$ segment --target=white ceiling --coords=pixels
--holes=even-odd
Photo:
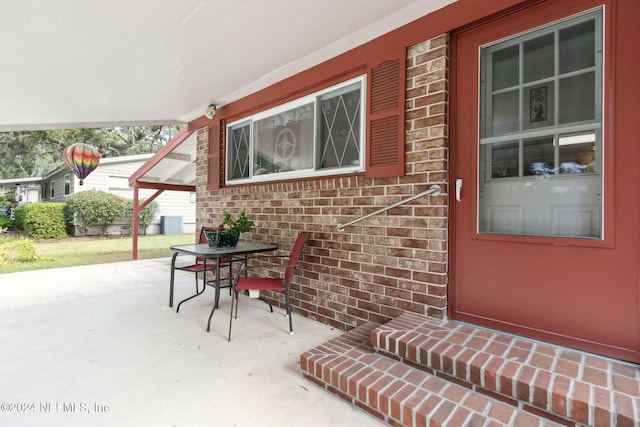
[[[103,127],[141,124],[186,122],[201,116],[209,103],[224,105],[310,67],[414,20],[456,0],[83,0],[0,0],[0,47],[3,60],[0,69],[0,131],[86,127]]]

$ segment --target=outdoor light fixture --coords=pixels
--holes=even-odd
[[[210,104],[207,108],[205,114],[205,115],[208,119],[212,119],[215,116],[217,108],[216,105],[212,104]]]

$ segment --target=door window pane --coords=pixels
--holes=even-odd
[[[491,178],[500,178],[519,177],[519,145],[518,141],[511,141],[509,142],[497,143],[484,145],[481,149],[486,151],[490,154],[490,159]]]
[[[551,77],[554,75],[554,34],[550,33],[545,35],[523,43],[524,52],[523,59],[523,79],[525,83],[531,82]]]
[[[559,173],[563,174],[596,173],[596,132],[590,132],[581,134],[565,135],[559,137],[559,161],[560,166]]]
[[[602,160],[602,11],[597,10],[524,33],[483,48],[480,55],[481,95],[478,186],[478,231],[484,233],[593,238],[602,238],[603,203]]]
[[[523,130],[528,130],[551,126],[555,125],[555,94],[553,82],[547,82],[525,87],[523,89],[522,105],[523,117]]]
[[[492,134],[494,136],[517,131],[519,128],[519,111],[518,107],[519,103],[519,94],[517,90],[498,94],[493,96],[492,107],[493,105],[492,124]]]
[[[554,174],[554,141],[553,137],[543,137],[541,138],[524,139],[523,144],[523,174],[526,176],[545,176]]]
[[[495,51],[492,56],[492,84],[493,90],[499,90],[510,87],[517,86],[519,82],[519,46],[517,45]]]
[[[595,111],[596,107],[595,100],[595,75],[594,71],[574,76],[560,79],[559,84],[559,120],[560,124],[570,123],[591,120],[595,119]]]
[[[588,21],[559,30],[559,57],[560,73],[563,74],[595,66],[595,52],[594,47],[596,43],[595,38],[595,20],[588,20]]]

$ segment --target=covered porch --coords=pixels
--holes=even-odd
[[[299,362],[301,352],[340,335],[341,331],[294,314],[295,335],[290,336],[284,312],[276,308],[272,315],[262,302],[242,298],[232,342],[227,341],[230,296],[224,291],[209,334],[204,330],[215,292],[210,288],[200,297],[183,305],[179,314],[168,306],[169,259],[157,259],[7,274],[3,275],[0,290],[0,340],[3,344],[0,360],[2,407],[0,423],[6,426],[44,425],[51,426],[93,425],[114,426],[179,426],[224,425],[228,426],[331,425],[370,426],[379,423],[376,419],[325,392],[302,377]],[[194,291],[193,274],[177,273],[176,278],[176,298],[181,299]]]
[[[9,426],[37,425],[58,426],[83,425],[127,426],[156,425],[198,426],[202,425],[265,426],[298,425],[314,426],[437,425],[478,425],[551,426],[560,425],[637,426],[640,372],[635,365],[455,322],[440,322],[407,313],[385,324],[367,323],[346,333],[294,313],[295,334],[290,337],[283,309],[276,308],[272,315],[264,303],[242,296],[232,342],[227,341],[230,296],[224,291],[209,334],[204,330],[214,295],[213,288],[183,306],[179,314],[168,306],[169,258],[5,274],[0,287],[0,339],[3,345],[0,361],[2,408],[0,423]],[[194,291],[193,275],[179,272],[176,276],[176,299],[182,299]]]
[[[610,226],[607,239],[587,245],[593,257],[605,251],[610,259],[627,260],[624,271],[606,263],[584,262],[582,245],[574,253],[551,256],[574,246],[553,240],[544,252],[570,280],[545,281],[551,292],[539,292],[537,265],[527,256],[531,247],[541,248],[539,240],[503,242],[506,254],[518,257],[509,263],[497,251],[478,249],[500,264],[494,269],[474,264],[455,237],[475,234],[475,145],[462,146],[459,130],[476,131],[464,118],[477,116],[460,82],[478,83],[474,66],[462,67],[461,38],[479,23],[492,32],[498,19],[507,21],[515,15],[533,26],[528,14],[535,12],[543,24],[605,6],[616,25],[604,25],[609,45],[605,69],[617,72],[606,92],[616,102],[603,111],[617,123],[607,131],[625,137],[607,138],[606,149],[629,167],[609,168],[630,175],[608,176],[609,189],[617,194],[637,194],[637,122],[631,94],[638,81],[631,72],[638,58],[621,54],[635,45],[637,3],[631,0],[572,0],[570,10],[554,10],[569,1],[501,0],[367,2],[366,14],[361,8],[364,3],[325,2],[321,11],[300,10],[300,2],[269,2],[279,20],[293,25],[275,27],[260,2],[186,2],[161,12],[163,27],[147,39],[132,41],[133,52],[154,52],[153,57],[127,58],[131,68],[94,67],[105,74],[91,73],[87,86],[114,89],[113,96],[86,96],[85,85],[70,85],[78,99],[76,111],[68,111],[51,101],[40,104],[12,86],[38,88],[28,83],[13,85],[6,90],[26,102],[18,109],[8,101],[1,130],[179,121],[189,124],[179,136],[129,183],[140,187],[196,191],[198,224],[215,224],[221,209],[242,210],[262,224],[247,239],[277,243],[284,251],[291,247],[292,236],[303,230],[313,235],[293,290],[295,324],[309,322],[307,331],[297,326],[293,340],[304,339],[292,348],[283,320],[267,314],[261,305],[243,304],[243,319],[234,322],[234,343],[225,342],[225,303],[214,319],[214,330],[206,336],[203,326],[212,301],[201,297],[177,315],[168,308],[166,260],[135,264],[134,273],[111,266],[90,287],[69,288],[69,271],[56,292],[23,296],[34,301],[2,313],[9,327],[3,332],[8,354],[1,369],[19,400],[39,398],[48,383],[53,389],[41,398],[59,402],[64,416],[92,405],[92,415],[114,416],[96,422],[118,425],[130,419],[136,423],[210,424],[222,418],[239,426],[273,424],[359,425],[382,421],[392,425],[640,425],[640,370],[637,365],[464,324],[455,311],[463,284],[475,300],[501,303],[492,313],[514,308],[517,314],[530,307],[532,322],[519,325],[534,330],[547,322],[555,343],[638,361],[638,205],[636,196],[627,204],[604,206]],[[362,126],[376,131],[376,145],[360,142],[378,156],[363,156],[360,171],[302,176],[303,179],[270,179],[256,173],[256,180],[227,186],[225,145],[232,124],[312,94],[338,93],[348,79],[357,79],[365,94],[388,94],[395,106],[379,128],[378,115],[367,113]],[[338,225],[438,184],[443,192],[343,232]],[[503,272],[512,265],[513,281],[529,293],[485,291],[491,280],[479,280],[479,272]],[[322,396],[308,394],[316,384],[349,402],[352,406],[318,407],[317,402],[326,402]],[[58,23],[70,24],[66,28],[87,28],[82,16],[43,25],[43,33],[66,34]],[[575,280],[565,259],[585,264],[589,269],[580,269],[597,298],[584,298],[586,280]],[[22,283],[51,283],[50,272],[20,282],[19,292],[29,291]],[[560,301],[553,312],[564,316],[564,321],[549,321],[548,301]],[[283,391],[295,390],[290,404],[274,388],[286,377]],[[17,61],[16,75],[6,74],[4,81],[13,82],[30,65]],[[247,27],[264,36],[255,50],[255,40],[246,40]],[[273,370],[268,356],[276,347],[287,357],[274,360]],[[218,105],[216,117],[202,116],[209,103]],[[380,147],[395,147],[391,167]],[[250,347],[231,352],[243,337],[251,338]],[[355,421],[355,406],[374,416]],[[599,281],[592,272],[621,275]],[[578,325],[569,337],[561,327],[569,323]],[[522,274],[518,266],[537,267],[533,274]],[[138,19],[147,12],[141,8],[128,16]],[[78,418],[63,418],[64,424],[85,422]],[[193,291],[192,276],[181,288]],[[248,362],[232,368],[227,359]],[[617,247],[625,258],[615,256],[609,245]],[[602,343],[589,336],[596,328]],[[92,45],[75,47],[94,53]],[[138,271],[158,270],[138,278]],[[562,289],[564,300],[552,298]],[[46,87],[57,88],[61,77]],[[85,63],[101,64],[94,56]],[[468,80],[457,78],[462,68]],[[253,384],[257,376],[265,376],[260,384]]]

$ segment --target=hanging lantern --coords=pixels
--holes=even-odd
[[[63,152],[63,159],[68,166],[72,171],[80,180],[80,185],[83,185],[83,179],[89,175],[98,165],[100,159],[99,154],[96,148],[90,145],[83,143],[76,143],[66,148]]]

